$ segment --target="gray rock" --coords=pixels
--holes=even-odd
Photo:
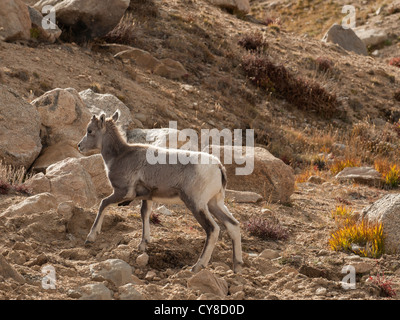
[[[54,8],[57,14],[57,22],[65,27],[69,27],[72,34],[78,37],[86,36],[92,38],[100,37],[105,35],[117,25],[130,4],[130,0],[110,0],[106,1],[90,0],[66,0],[57,3]]]
[[[136,260],[136,264],[137,264],[139,268],[143,268],[148,264],[149,258],[148,254],[146,253],[142,253],[144,254],[139,255]]]
[[[56,144],[60,142],[68,142],[75,146],[85,134],[87,125],[91,117],[91,113],[86,106],[75,89],[71,88],[63,89],[57,88],[47,92],[30,103],[36,108],[40,115],[40,119],[42,124],[42,143],[48,146]]]
[[[280,256],[279,252],[271,249],[265,249],[260,253],[259,257],[266,259],[270,259],[269,260],[277,258]]]
[[[383,230],[385,237],[385,251],[388,253],[398,253],[400,249],[400,194],[388,194],[375,202],[371,205],[365,208],[362,212],[362,218],[368,220],[366,221],[383,223]]]
[[[48,193],[41,193],[36,195],[28,197],[19,203],[10,206],[4,211],[0,213],[0,217],[14,217],[28,215],[36,213],[44,212],[57,207],[57,203],[56,199],[52,194]]]
[[[111,281],[118,287],[126,284],[131,282],[132,278],[132,268],[129,264],[122,260],[118,259],[110,259],[99,263],[91,264],[90,269],[91,275],[93,279],[99,279],[103,278]]]
[[[104,284],[100,283],[97,283],[93,284],[89,284],[84,286],[79,289],[81,296],[78,300],[112,300],[112,293]],[[77,296],[79,295],[74,295]]]
[[[335,177],[339,182],[353,182],[357,183],[370,185],[377,186],[381,185],[382,181],[382,175],[378,171],[371,167],[345,167],[342,171],[338,173]]]
[[[388,34],[383,30],[381,30],[373,28],[368,28],[364,26],[362,26],[354,29],[354,30],[356,34],[364,43],[367,47],[377,45],[382,43],[386,40],[388,39]]]
[[[43,15],[36,9],[32,7],[28,6],[29,15],[32,22],[32,28],[33,28],[39,33],[35,36],[37,36],[37,40],[45,42],[54,43],[60,36],[62,32],[60,28],[55,24],[50,26],[52,27],[45,30],[42,26]]]
[[[209,0],[211,3],[222,8],[225,8],[233,10],[240,13],[245,14],[249,13],[250,9],[250,7],[249,0]]]
[[[322,41],[327,42],[331,42],[337,44],[345,50],[354,52],[361,55],[368,55],[368,52],[366,46],[360,38],[356,34],[351,28],[347,29],[343,28],[340,24],[334,24],[323,37]]]
[[[13,90],[0,84],[0,157],[6,164],[10,164],[16,167],[23,166],[28,169],[40,153],[42,146],[40,138],[40,116],[38,112],[35,108],[25,101]]]
[[[223,298],[228,294],[228,287],[227,282],[223,279],[216,277],[210,270],[204,269],[199,272],[193,276],[188,280],[187,285],[189,289],[198,290],[202,293],[207,294],[207,293],[216,295],[217,296]]]
[[[21,274],[11,266],[3,256],[4,255],[0,254],[0,276],[6,279],[7,279],[11,278],[20,283],[24,283],[26,281],[25,280]]]
[[[113,95],[109,94],[102,94],[96,93],[90,89],[88,89],[83,91],[79,92],[79,95],[82,100],[87,106],[92,115],[100,115],[101,111],[105,112],[107,117],[109,117],[118,109],[120,110],[121,114],[118,124],[120,124],[124,133],[133,126],[133,123],[130,110],[123,102]]]
[[[22,0],[2,0],[0,3],[0,40],[10,41],[21,40],[30,40],[30,34],[31,22],[27,6],[25,4]]]
[[[144,300],[144,298],[142,294],[138,291],[136,290],[134,285],[129,283],[125,285],[120,287],[119,288],[119,292],[120,300]]]

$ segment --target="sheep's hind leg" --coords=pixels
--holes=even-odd
[[[142,224],[142,239],[140,244],[139,245],[139,250],[142,251],[146,251],[147,247],[147,245],[150,241],[150,224],[149,220],[152,209],[152,207],[153,201],[149,200],[142,200],[141,212]]]
[[[242,253],[241,236],[239,223],[233,216],[225,205],[222,197],[212,199],[208,204],[208,207],[210,211],[218,220],[224,224],[231,239],[232,239],[233,253],[233,269],[235,273],[241,273],[243,264]]]

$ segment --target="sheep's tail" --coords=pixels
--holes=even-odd
[[[227,181],[227,175],[225,167],[221,164],[219,166],[221,172],[222,178],[222,187],[224,191],[225,191],[228,179]]]

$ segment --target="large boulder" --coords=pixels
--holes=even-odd
[[[239,13],[245,14],[249,13],[250,9],[250,7],[249,0],[210,0],[211,3],[217,6],[235,11]]]
[[[334,24],[327,32],[323,37],[322,41],[327,42],[331,42],[337,44],[345,50],[354,52],[360,55],[368,55],[368,52],[366,46],[360,38],[356,34],[351,28],[344,28],[338,24]]]
[[[96,154],[88,157],[76,158],[68,158],[58,162],[48,167],[45,174],[41,173],[35,175],[25,183],[35,194],[39,193],[48,192],[52,194],[56,199],[57,203],[59,203],[71,200],[82,207],[90,207],[97,204],[100,199],[111,194],[112,188],[106,175],[104,163],[100,154]]]
[[[44,5],[53,5],[56,12],[57,19],[57,23],[61,26],[70,30],[71,34],[79,38],[83,37],[90,38],[103,37],[117,25],[124,14],[130,3],[130,0],[104,0],[100,1],[96,0],[43,0],[35,4],[36,9],[41,10]]]
[[[379,29],[371,27],[362,26],[354,29],[354,30],[356,34],[363,42],[367,47],[370,46],[378,45],[382,43],[386,40],[388,39],[388,35],[386,31],[384,30]]]
[[[373,223],[377,222],[383,224],[383,230],[385,237],[385,251],[388,253],[400,253],[400,194],[388,194],[375,202],[371,205],[365,208],[362,212],[362,218],[368,221]]]
[[[56,24],[52,24],[50,28],[43,28],[42,23],[43,19],[43,15],[36,9],[32,7],[28,6],[29,13],[32,24],[32,38],[33,38],[39,41],[53,43],[59,38],[62,32],[60,28]]]
[[[42,125],[42,129],[41,133],[43,145],[50,146],[62,142],[66,142],[71,145],[76,146],[84,135],[86,130],[86,127],[91,117],[91,114],[85,103],[84,103],[75,89],[71,88],[63,89],[58,88],[47,92],[30,103],[38,110]]]
[[[119,118],[118,122],[125,133],[129,129],[133,129],[133,122],[129,108],[115,96],[110,94],[103,94],[95,93],[92,89],[89,89],[79,92],[79,95],[82,100],[87,106],[92,114],[98,115],[102,112],[105,112],[107,116],[111,116],[118,108],[121,113],[120,120]]]
[[[250,191],[262,195],[265,200],[275,202],[286,203],[290,202],[290,197],[294,191],[294,184],[295,182],[293,169],[281,160],[275,157],[266,149],[259,147],[235,147],[211,145],[209,150],[207,146],[203,151],[209,152],[217,155],[227,170],[228,182],[228,188],[233,190],[242,191]],[[250,174],[239,175],[237,169],[248,167],[245,171],[250,171],[253,163],[253,169]],[[229,152],[226,161],[225,154]]]
[[[25,4],[22,0],[2,0],[0,3],[0,40],[10,41],[19,40],[30,40],[30,35],[31,21],[27,6]]]
[[[26,102],[13,90],[0,84],[0,159],[4,159],[5,163],[10,164],[16,167],[23,166],[28,169],[39,154],[42,148],[40,137],[40,116],[38,112],[33,106]]]

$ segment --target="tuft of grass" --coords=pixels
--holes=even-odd
[[[331,211],[332,218],[336,221],[344,221],[353,219],[354,215],[354,210],[343,205],[340,205],[335,207],[335,209]]]
[[[317,70],[323,72],[328,72],[333,70],[334,64],[332,60],[326,57],[319,57],[314,61],[316,62]]]
[[[384,178],[385,182],[386,185],[391,188],[396,188],[399,186],[400,182],[400,167],[399,169],[396,165],[392,165],[394,166],[391,166],[389,172],[385,174]]]
[[[299,78],[294,75],[282,64],[277,65],[271,62],[268,57],[255,54],[247,54],[242,59],[242,67],[248,77],[255,85],[280,98],[284,99],[301,110],[312,111],[326,118],[331,118],[337,111],[338,101],[336,95],[330,93],[316,82],[307,79]]]
[[[10,165],[6,165],[1,159],[0,162],[0,194],[18,193],[26,195],[30,195],[30,190],[24,185],[25,173],[25,168],[21,167],[19,168],[15,168]]]
[[[283,227],[276,218],[269,220],[264,219],[259,217],[253,217],[248,220],[245,224],[245,228],[250,234],[259,238],[263,240],[283,240],[287,239],[289,235],[288,230]]]
[[[342,251],[357,254],[364,257],[379,258],[384,252],[384,244],[383,223],[369,223],[363,219],[361,222],[352,221],[351,219],[346,219],[339,228],[339,229],[332,234],[329,240],[329,245],[332,251]]]

